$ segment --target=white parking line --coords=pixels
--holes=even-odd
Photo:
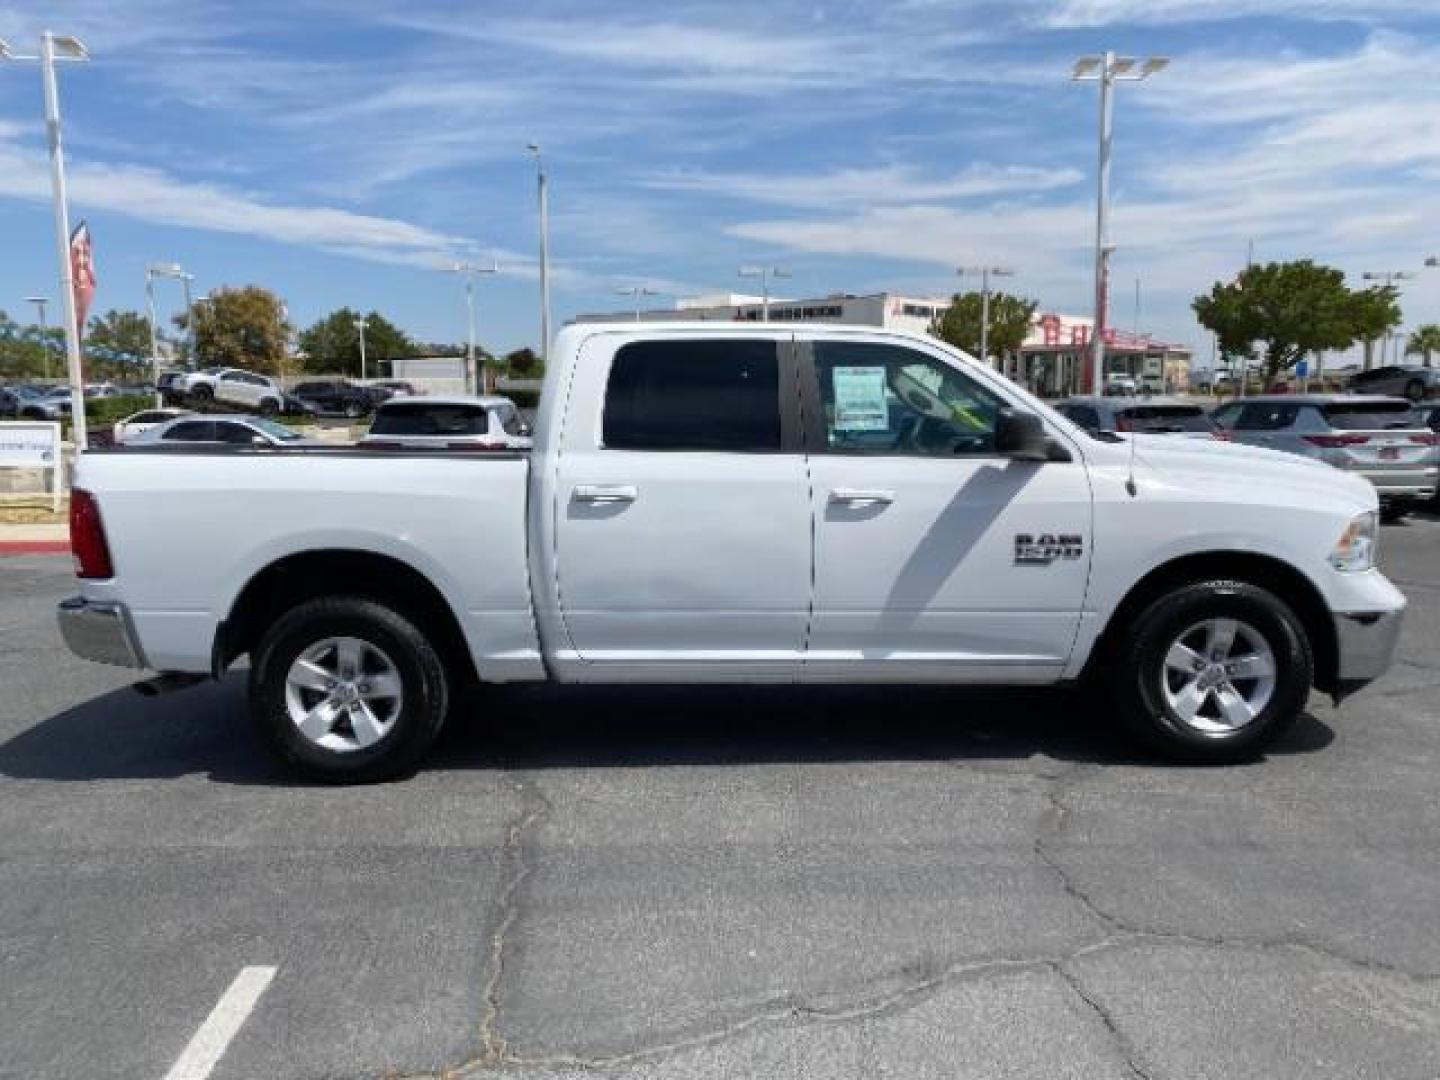
[[[242,969],[222,996],[165,1076],[164,1080],[206,1080],[278,970],[272,966],[250,966]]]

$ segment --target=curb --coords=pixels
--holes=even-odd
[[[0,556],[13,555],[58,554],[67,554],[71,550],[68,540],[0,541]]]

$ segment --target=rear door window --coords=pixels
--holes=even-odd
[[[1299,412],[1299,406],[1292,403],[1268,402],[1258,402],[1245,405],[1235,425],[1237,431],[1277,431],[1290,427],[1294,422]]]
[[[163,439],[175,441],[198,442],[212,441],[213,437],[214,423],[207,421],[191,421],[177,424],[166,430]]]
[[[761,452],[781,450],[778,342],[754,339],[710,340],[657,340],[628,343],[616,352],[609,375],[603,420],[603,443],[606,448],[631,450]]]

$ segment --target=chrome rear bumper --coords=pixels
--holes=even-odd
[[[59,602],[57,613],[60,630],[67,647],[78,656],[91,661],[125,667],[144,668],[146,664],[127,609],[121,603],[89,601],[82,597],[73,597]]]

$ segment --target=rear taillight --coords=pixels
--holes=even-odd
[[[1115,422],[1115,430],[1118,432],[1129,432],[1131,428],[1130,420],[1124,414],[1117,414]]]
[[[1314,445],[1325,448],[1338,448],[1362,445],[1369,442],[1369,437],[1364,435],[1307,435],[1302,437],[1308,442]]]
[[[75,489],[71,492],[70,511],[70,542],[78,577],[86,579],[106,579],[114,576],[110,554],[98,505],[92,494],[85,490]]]
[[[1410,441],[1425,446],[1433,446],[1440,445],[1440,434],[1432,433],[1423,433],[1410,436]]]

